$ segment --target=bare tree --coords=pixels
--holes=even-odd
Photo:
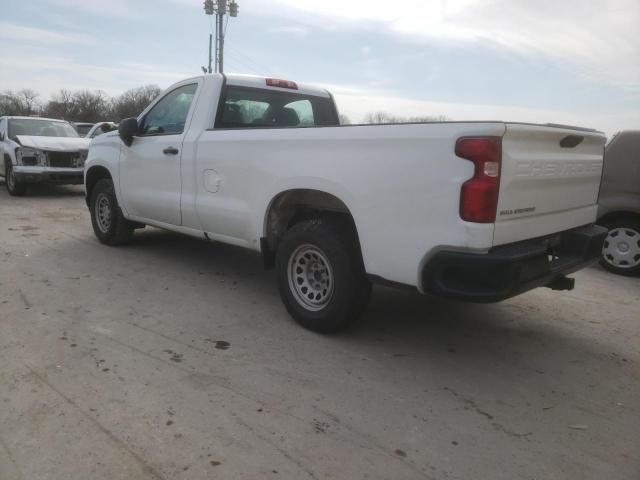
[[[435,116],[419,116],[409,117],[408,122],[415,123],[430,123],[445,122],[451,120],[444,115],[437,115]]]
[[[110,113],[110,108],[109,101],[104,92],[100,91],[91,92],[85,89],[74,94],[73,99],[76,111],[74,121],[87,122],[95,122],[107,120]]]
[[[18,97],[26,114],[29,115],[35,114],[39,111],[40,107],[37,100],[40,95],[30,89],[23,89],[18,92]]]
[[[52,97],[43,110],[43,114],[49,117],[62,119],[70,121],[87,122],[96,122],[110,119],[111,100],[101,91],[95,91],[83,90],[74,92],[64,89],[62,89]]]
[[[147,85],[129,90],[128,90],[112,101],[111,116],[115,122],[126,118],[138,116],[162,91],[157,85]]]
[[[69,120],[74,120],[76,116],[77,110],[74,98],[74,94],[70,91],[62,88],[58,93],[54,94],[51,99],[46,105],[43,110],[43,114],[48,117]]]
[[[7,91],[0,95],[0,114],[5,115],[33,115],[39,112],[40,108],[37,101],[38,94],[32,90],[28,89],[24,89],[17,92]]]
[[[0,115],[15,115],[15,105],[13,101],[13,93],[9,91],[5,91],[4,93],[0,94]]]
[[[93,122],[112,120],[118,121],[125,118],[137,116],[161,93],[161,89],[155,85],[147,85],[129,90],[115,98],[110,98],[102,91],[81,90],[73,92],[64,88],[55,93],[43,107],[38,102],[39,95],[32,90],[24,89],[16,92],[12,91],[6,91],[0,94],[0,115],[32,115],[41,114],[48,117],[63,119],[68,121]]]
[[[442,115],[436,116],[420,116],[408,117],[394,116],[385,112],[381,111],[367,114],[364,119],[364,123],[371,124],[382,124],[413,123],[430,123],[448,121],[447,117]]]
[[[365,116],[363,123],[368,124],[378,124],[401,123],[403,119],[391,115],[385,112],[379,111],[377,112],[370,113]]]
[[[342,125],[351,125],[352,123],[350,119],[347,115],[343,114],[339,114],[339,124]]]

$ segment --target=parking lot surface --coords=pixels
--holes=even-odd
[[[116,249],[100,245],[93,236],[81,187],[41,187],[22,198],[9,197],[0,181],[0,480],[234,479],[640,479],[640,279],[615,276],[595,267],[578,273],[574,292],[555,292],[542,288],[494,306],[464,304],[378,287],[365,317],[346,333],[323,337],[303,330],[290,320],[277,295],[273,272],[264,272],[258,254],[217,243],[209,243],[150,228],[137,232],[134,244]]]

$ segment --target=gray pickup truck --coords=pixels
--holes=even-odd
[[[606,269],[615,273],[627,275],[640,274],[640,130],[621,131],[613,137],[607,145],[605,151],[603,176],[599,199],[598,224],[608,227],[609,231],[603,247],[603,257],[601,263]]]

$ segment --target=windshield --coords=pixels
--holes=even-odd
[[[11,119],[9,122],[8,134],[10,138],[15,138],[20,135],[29,136],[60,137],[78,137],[76,130],[69,124],[64,122],[40,119]]]

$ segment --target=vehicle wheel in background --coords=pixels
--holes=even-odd
[[[344,328],[364,311],[370,299],[371,286],[366,277],[359,248],[354,234],[348,222],[330,218],[318,218],[303,221],[293,226],[285,235],[278,248],[276,259],[276,271],[279,290],[282,300],[290,315],[301,325],[310,330],[321,333],[332,333]]]
[[[90,210],[93,229],[96,236],[101,243],[108,245],[118,245],[127,243],[132,240],[135,224],[124,217],[118,204],[112,180],[108,179],[102,179],[97,182],[92,191],[90,201]]]
[[[6,188],[9,194],[13,196],[21,196],[25,194],[27,185],[25,183],[18,181],[13,170],[13,167],[11,163],[7,163],[5,167],[5,182]]]
[[[611,222],[605,225],[609,230],[603,246],[603,256],[601,261],[601,265],[608,270],[614,273],[625,275],[632,275],[640,273],[640,222],[633,218],[629,217],[622,217]]]

